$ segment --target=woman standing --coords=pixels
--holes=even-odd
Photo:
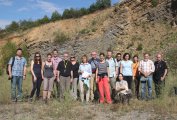
[[[71,90],[74,100],[77,100],[77,84],[79,76],[78,69],[79,71],[79,64],[76,60],[75,56],[71,56],[70,59],[70,60],[72,64],[73,75],[72,88],[72,92]]]
[[[104,53],[100,53],[100,62],[98,64],[96,71],[96,81],[98,84],[99,91],[100,95],[100,103],[104,103],[104,92],[106,96],[107,103],[111,104],[112,102],[110,95],[109,80],[109,76],[108,78],[109,74],[109,63],[105,61],[105,55]]]
[[[34,60],[31,61],[31,68],[32,78],[33,88],[30,95],[30,100],[31,102],[36,91],[36,98],[39,99],[40,93],[40,89],[42,82],[42,61],[41,56],[39,52],[36,52],[34,56]]]
[[[43,99],[46,103],[48,98],[49,99],[50,99],[51,93],[53,89],[53,84],[55,79],[56,79],[54,75],[54,71],[55,73],[52,62],[51,60],[52,56],[49,52],[49,54],[47,54],[47,61],[45,61],[44,65],[43,63],[42,72],[43,72],[42,76],[44,81],[43,96]]]
[[[86,93],[86,101],[89,102],[90,90],[90,80],[92,73],[91,65],[88,63],[88,59],[86,55],[83,55],[81,59],[82,59],[82,62],[79,67],[79,71],[80,75],[79,77],[80,91],[81,100],[83,103],[84,99],[84,90]]]
[[[133,63],[130,59],[130,54],[129,53],[125,53],[123,56],[123,60],[121,61],[120,68],[120,74],[121,72],[124,76],[124,80],[126,80],[128,84],[128,88],[131,89],[132,89],[132,85],[133,73]]]
[[[140,79],[140,75],[138,70],[139,66],[139,62],[138,57],[136,54],[133,58],[133,79],[135,83],[135,93],[137,97],[138,100],[139,98],[139,91]]]

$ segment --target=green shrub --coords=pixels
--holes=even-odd
[[[143,49],[143,45],[140,43],[139,45],[138,43],[137,51],[141,51]]]
[[[55,35],[54,42],[58,44],[63,44],[65,42],[70,40],[70,37],[62,32],[59,31],[59,32],[54,33],[54,34]]]
[[[78,33],[83,34],[87,34],[91,31],[88,29],[83,29]]]
[[[151,3],[153,7],[156,7],[158,4],[158,0],[151,0]]]

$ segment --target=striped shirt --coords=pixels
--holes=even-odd
[[[141,60],[139,66],[139,71],[146,73],[153,72],[155,71],[155,67],[153,61],[151,60],[146,60],[148,61]]]

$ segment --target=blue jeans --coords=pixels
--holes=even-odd
[[[22,99],[22,87],[23,77],[21,76],[13,76],[11,82],[11,99],[14,100],[17,98],[20,99]],[[16,86],[18,91],[18,97],[16,94]]]
[[[141,79],[140,79],[142,87],[141,90],[141,95],[142,99],[145,99],[146,97],[146,83],[147,81],[148,89],[148,98],[152,98],[152,76],[148,76],[148,77],[141,76]]]

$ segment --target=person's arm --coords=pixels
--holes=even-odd
[[[27,68],[26,70],[27,62],[25,58],[25,62],[23,72],[23,77],[24,81],[26,78],[26,74]]]
[[[108,79],[108,83],[110,80],[109,79],[110,73],[109,66],[107,67]]]
[[[155,70],[155,66],[153,62],[151,62],[151,69],[149,73],[147,73],[147,76],[151,75]]]
[[[62,62],[60,62],[57,67],[57,82],[61,81],[60,80],[60,63]]]
[[[162,82],[164,80],[167,75],[168,72],[168,68],[165,62],[164,63],[165,67],[165,71],[162,77],[161,78]]]
[[[122,73],[122,67],[123,67],[121,62],[120,65],[120,73]]]
[[[43,81],[44,79],[44,68],[45,62],[42,62],[42,70],[41,71]]]
[[[90,73],[89,77],[93,76],[92,75],[92,69],[90,63],[89,65],[89,73]]]
[[[30,68],[31,72],[31,73],[34,79],[34,81],[36,81],[36,77],[34,73],[33,67],[34,63],[33,59],[31,62],[31,68],[30,66],[31,70]]]
[[[96,68],[96,73],[95,74],[96,78],[96,82],[98,82],[98,68]]]
[[[9,81],[12,77],[12,62],[13,58],[11,58],[8,64],[8,68],[9,76]]]
[[[140,61],[139,66],[138,70],[139,72],[139,73],[143,75],[144,76],[146,76],[144,72],[142,70],[142,63]]]

